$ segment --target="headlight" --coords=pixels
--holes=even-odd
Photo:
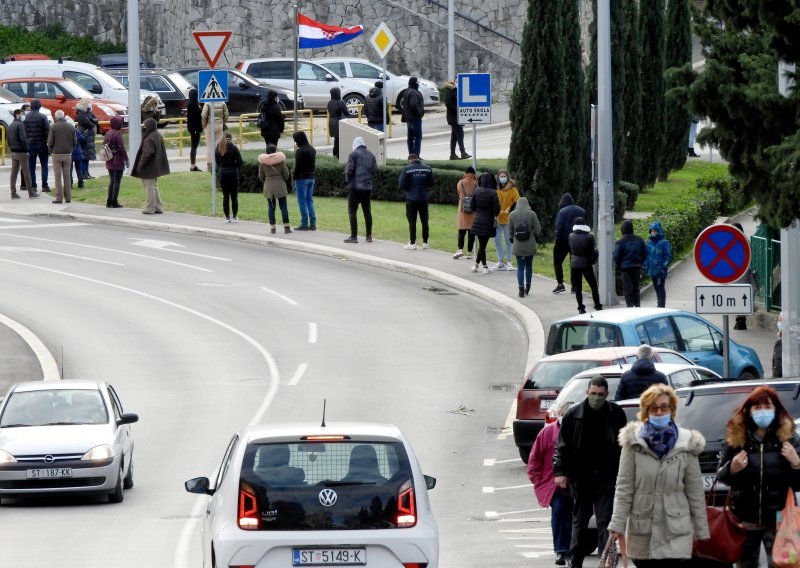
[[[113,451],[110,445],[101,445],[93,448],[84,454],[84,456],[80,459],[89,461],[94,460],[102,460],[111,458],[113,455]]]
[[[94,105],[105,113],[110,117],[116,116],[117,114],[112,108],[104,104],[96,104]]]
[[[16,463],[17,461],[11,454],[4,450],[0,449],[0,465],[5,464]]]

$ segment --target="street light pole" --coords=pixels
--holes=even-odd
[[[129,125],[129,155],[135,156],[141,142],[141,120],[140,97],[140,58],[139,35],[138,0],[127,0],[127,45],[128,67],[128,85],[129,95],[128,99],[129,113],[128,117]]]
[[[448,0],[448,74],[447,79],[451,80],[455,80],[455,71],[456,67],[455,58],[455,45],[454,22],[455,0]]]

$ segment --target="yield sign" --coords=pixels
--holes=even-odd
[[[751,250],[746,236],[734,226],[725,224],[715,224],[702,231],[696,240],[694,250],[694,258],[699,270],[706,278],[721,284],[731,283],[736,281],[746,274],[750,266]]]
[[[192,33],[200,48],[211,69],[213,69],[220,57],[225,46],[232,35],[232,31],[194,31]]]

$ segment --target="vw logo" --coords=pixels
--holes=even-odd
[[[337,499],[337,495],[335,491],[331,489],[327,488],[322,490],[319,494],[319,500],[322,505],[326,507],[332,506],[336,503]]]
[[[50,464],[48,463],[52,463],[56,460],[55,459],[52,455],[47,455],[45,456],[44,457],[44,462]]]

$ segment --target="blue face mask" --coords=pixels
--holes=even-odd
[[[649,415],[648,421],[654,428],[659,430],[664,428],[668,426],[671,420],[671,414],[665,414],[663,415]]]
[[[773,421],[775,417],[775,412],[771,409],[765,409],[761,410],[752,410],[752,416],[753,420],[759,428],[767,428]]]

